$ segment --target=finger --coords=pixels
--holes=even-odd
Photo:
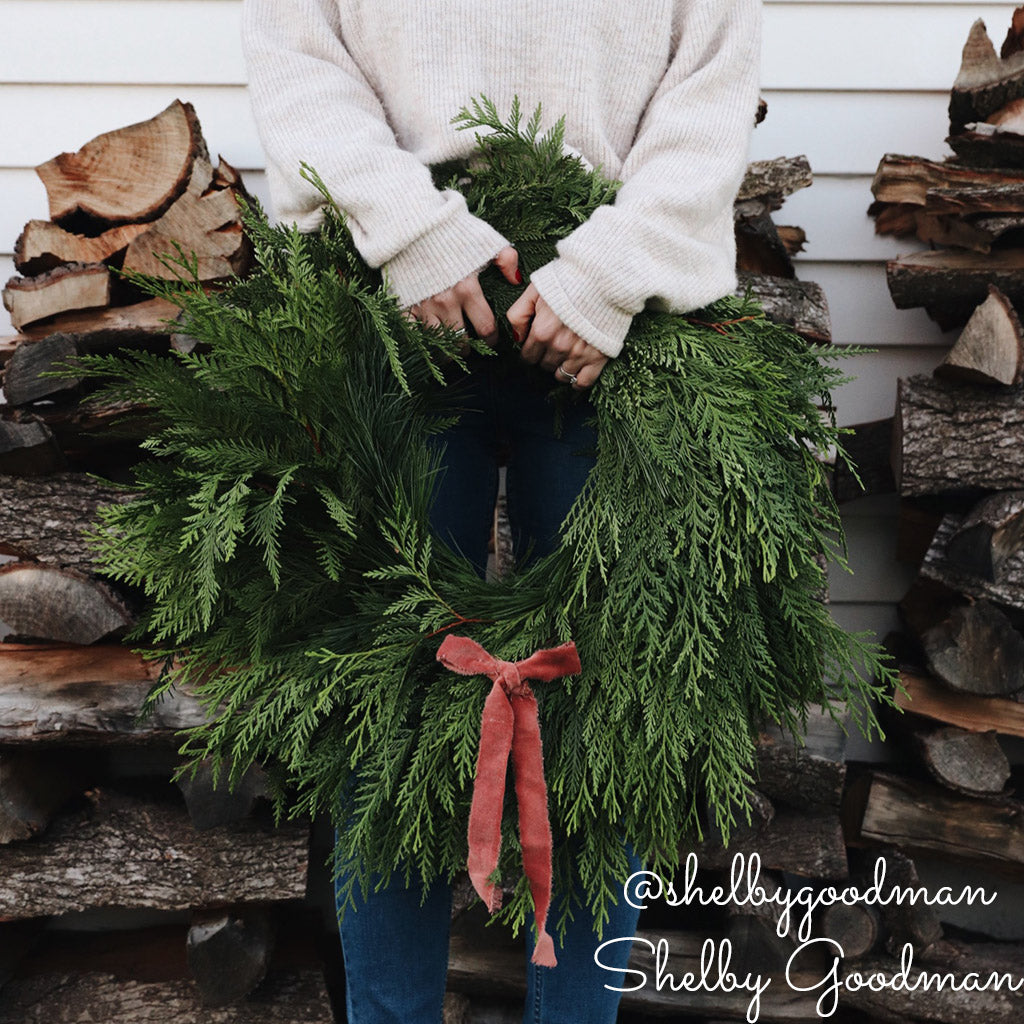
[[[518,252],[511,246],[506,246],[494,258],[494,262],[508,282],[512,284],[521,284],[523,280],[522,275],[518,267]]]
[[[492,345],[498,340],[497,323],[492,310],[481,289],[478,282],[474,282],[475,287],[467,289],[463,297],[463,309],[479,338]]]
[[[506,318],[512,328],[517,341],[523,341],[527,339],[530,322],[534,315],[539,294],[532,282],[506,312]]]
[[[607,362],[607,358],[599,362],[589,363],[581,368],[575,375],[577,379],[573,387],[578,390],[584,390],[593,386],[599,377],[603,369]]]
[[[546,346],[540,362],[543,369],[553,371],[566,360],[573,348],[576,338],[574,333],[566,329],[556,331]]]

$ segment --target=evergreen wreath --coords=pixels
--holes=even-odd
[[[183,252],[174,261],[177,281],[134,280],[182,309],[182,330],[202,344],[171,359],[142,351],[79,357],[73,371],[99,379],[99,397],[146,404],[155,418],[145,460],[134,466],[134,500],[102,508],[89,536],[103,574],[142,588],[146,604],[128,639],[164,664],[150,701],[179,686],[193,688],[209,718],[183,735],[184,774],[209,757],[232,785],[255,762],[269,767],[277,817],[328,813],[337,828],[336,864],[353,883],[400,871],[408,882],[454,876],[466,863],[466,824],[487,679],[450,674],[434,661],[438,645],[454,629],[507,661],[572,638],[581,654],[582,674],[538,687],[551,823],[556,837],[554,891],[566,893],[574,858],[587,902],[600,923],[627,873],[623,834],[655,872],[672,873],[680,840],[700,834],[704,808],[727,838],[756,780],[755,740],[766,720],[804,736],[808,707],[847,704],[866,734],[879,729],[871,704],[892,690],[896,678],[870,634],[842,631],[823,604],[823,552],[845,569],[845,541],[821,457],[831,445],[846,460],[829,393],[846,378],[826,361],[850,350],[810,344],[767,318],[752,299],[727,297],[687,316],[647,310],[634,317],[622,355],[608,363],[592,395],[598,431],[596,465],[562,526],[559,551],[491,584],[431,535],[426,522],[438,458],[426,441],[458,414],[437,398],[467,339],[406,318],[378,272],[365,265],[325,187],[308,166],[303,172],[325,195],[325,222],[315,234],[270,224],[255,202],[244,210],[257,270],[207,295]],[[523,126],[517,101],[507,122],[481,97],[453,120],[478,135],[472,160],[435,169],[436,182],[464,193],[470,209],[512,241],[525,274],[554,258],[555,244],[615,194],[617,184],[563,151],[563,122],[540,135],[540,108]],[[500,315],[520,292],[491,267],[480,276],[486,297]],[[518,929],[531,907],[524,878],[500,914]],[[501,869],[506,876],[519,862],[513,814],[506,808]],[[573,393],[552,381],[553,400],[572,401]],[[501,348],[512,351],[511,332],[501,315]]]

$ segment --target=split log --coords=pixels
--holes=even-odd
[[[191,826],[184,808],[172,804],[144,801],[107,791],[91,791],[89,808],[54,819],[45,834],[27,842],[0,847],[0,914],[10,919],[33,918],[96,907],[151,908],[173,910],[238,903],[302,899],[306,890],[309,826],[292,822],[277,828],[254,820],[200,832]]]
[[[839,807],[846,773],[844,754],[846,737],[841,726],[822,710],[814,709],[808,713],[807,731],[803,744],[798,744],[794,738],[776,726],[763,730],[759,736],[756,753],[758,765],[757,788],[774,800],[783,802],[799,809]]]
[[[105,307],[110,304],[110,271],[101,263],[86,264],[80,263],[61,266],[34,277],[9,279],[3,291],[3,304],[10,313],[12,323],[17,330],[57,314]]]
[[[194,983],[179,981],[146,982],[119,979],[111,975],[97,972],[77,974],[47,974],[15,979],[4,990],[4,998],[0,1007],[0,1024],[76,1024],[84,1020],[102,1021],[106,1024],[254,1024],[333,1024],[334,1019],[321,971],[305,969],[276,971],[246,1002],[229,1007],[205,1008],[201,1003]]]
[[[196,829],[202,830],[241,821],[250,816],[260,799],[268,796],[267,776],[259,766],[251,766],[233,789],[228,786],[229,766],[224,767],[219,777],[215,781],[211,761],[204,761],[195,772],[178,780],[177,784],[184,797],[190,819]]]
[[[926,207],[932,199],[948,189],[978,188],[982,189],[1007,187],[1007,192],[1020,187],[1022,175],[997,169],[982,169],[950,162],[933,161],[921,157],[889,153],[881,158],[871,185],[874,202],[867,212],[878,219],[888,215],[905,217],[913,210],[902,210],[903,206],[915,209]],[[876,234],[887,233],[876,223]],[[940,207],[933,212],[943,212]]]
[[[186,945],[189,970],[195,980],[201,1004],[206,1007],[223,1006],[237,1002],[251,993],[265,979],[273,943],[273,930],[266,910],[258,908],[236,908],[229,911],[203,911],[193,914]]]
[[[769,275],[780,278],[791,279],[795,277],[795,271],[788,251],[782,242],[773,221],[767,212],[756,216],[738,218],[735,223],[735,231],[737,258],[736,265],[738,271]]]
[[[952,88],[949,106],[950,133],[955,135],[972,123],[986,121],[990,115],[1004,107],[1013,100],[1024,97],[1024,53],[1007,46],[1005,57],[998,56],[988,35],[984,21],[979,18],[973,23],[963,50],[961,67]]]
[[[919,574],[907,592],[897,605],[898,614],[910,636],[904,635],[900,639],[915,641],[914,663],[920,667],[924,665],[923,653],[916,641],[928,631],[948,617],[955,608],[964,604],[965,600],[961,594],[939,582]],[[906,658],[906,650],[900,656]]]
[[[244,273],[249,264],[251,248],[242,230],[240,212],[235,191],[226,189],[199,196],[188,191],[170,207],[162,217],[129,243],[124,259],[123,270],[164,278],[176,278],[181,271],[181,267],[173,268],[173,260],[181,258],[176,251],[179,245],[186,259],[195,258],[195,271],[200,281],[209,282]],[[161,257],[170,258],[172,267],[166,266]]]
[[[978,305],[986,299],[990,285],[996,285],[1014,305],[1024,303],[1024,249],[1008,248],[985,253],[946,249],[914,253],[889,262],[886,267],[887,281],[893,302],[900,309],[922,307],[944,330],[964,325]]]
[[[0,845],[29,838],[44,830],[54,814],[69,797],[85,788],[80,776],[66,759],[49,756],[43,757],[33,752],[23,751],[0,751]]]
[[[928,670],[948,687],[956,692],[990,696],[1004,696],[1024,689],[1024,639],[1003,612],[986,600],[980,599],[953,608],[943,620],[924,632],[920,638]]]
[[[84,531],[97,520],[99,508],[106,505],[126,503],[134,497],[134,493],[106,486],[86,473],[62,472],[28,479],[0,476],[0,553],[46,564],[71,567],[86,573],[96,569],[91,548],[84,538]]]
[[[851,433],[844,436],[841,441],[843,447],[856,470],[856,477],[845,461],[837,458],[832,471],[832,489],[837,502],[841,503],[870,495],[892,493],[896,488],[892,465],[892,450],[893,416],[886,419],[854,425]]]
[[[926,194],[925,206],[930,213],[954,215],[963,217],[983,213],[1024,213],[1024,174],[1020,180],[980,185],[958,185],[947,187],[929,188]]]
[[[1024,610],[1024,548],[1017,548],[995,564],[995,580],[989,580],[982,574],[976,574],[959,563],[954,563],[948,556],[948,544],[962,522],[962,517],[949,512],[943,519],[921,566],[922,575],[943,584],[948,588],[973,597],[998,603],[1012,609]],[[1007,652],[1020,650],[1011,636],[1006,635],[1004,624],[998,623],[997,633],[1003,638]]]
[[[35,168],[48,193],[50,219],[57,222],[74,220],[101,221],[109,225],[153,220],[160,216],[188,186],[196,157],[209,160],[198,119],[191,104],[175,100],[163,112],[148,120],[99,135],[75,153],[65,153]]]
[[[930,950],[927,955],[908,957],[909,968],[907,984],[891,983],[901,972],[902,960],[895,956],[871,958],[840,969],[840,1006],[861,1011],[872,1021],[905,1024],[909,1021],[933,1024],[1015,1024],[1024,1012],[1024,994],[1011,991],[1005,983],[983,988],[993,971],[998,976],[1008,976],[1016,985],[1021,977],[1020,966],[1020,948],[1013,945],[1009,951],[999,950],[995,944],[958,944],[959,956],[954,960]],[[957,989],[946,980],[942,985],[938,979],[951,975],[960,982],[970,973],[977,974],[977,986]],[[875,974],[890,980],[890,984],[870,986],[866,981]],[[923,972],[931,979],[930,984],[916,983]],[[850,977],[855,974],[864,980],[860,983]]]
[[[679,983],[686,972],[700,978],[700,954],[708,935],[681,931],[651,932],[639,930],[631,952],[628,969],[639,973],[626,975],[623,987],[635,989],[624,992],[620,1005],[623,1012],[680,1018],[713,1015],[743,1020],[752,996],[745,992],[723,992],[709,985],[694,991],[673,991],[666,979],[660,987],[656,984],[655,954],[660,941],[667,951],[663,972]],[[521,998],[525,991],[524,957],[521,947],[494,928],[487,928],[475,915],[468,915],[452,932],[449,950],[448,988],[463,993]],[[793,985],[771,984],[762,999],[759,1020],[771,1022],[821,1021],[814,1010],[815,994],[795,991],[800,986],[810,987],[822,977],[821,967],[809,956],[791,974]],[[744,965],[733,956],[731,969],[742,976],[747,972]],[[608,974],[610,985],[614,975]]]
[[[812,184],[813,176],[806,155],[793,157],[781,157],[769,160],[754,161],[749,163],[735,200],[738,207],[751,200],[757,200],[767,205],[769,210],[776,210],[780,208],[785,197]]]
[[[989,286],[988,297],[972,314],[964,330],[935,371],[936,376],[979,384],[1020,384],[1024,370],[1024,338],[1019,317],[1009,299],[996,288]]]
[[[986,123],[974,123],[973,129],[950,135],[946,140],[960,161],[981,167],[1004,168],[1024,168],[1024,136],[1017,132]]]
[[[64,264],[77,263],[104,263],[124,253],[133,238],[148,229],[146,223],[134,223],[117,226],[95,236],[90,236],[72,233],[51,222],[36,219],[28,222],[15,243],[14,264],[20,274],[34,276]]]
[[[893,697],[899,708],[917,715],[974,732],[994,731],[1002,735],[1024,737],[1024,706],[1011,700],[953,693],[932,679],[909,671],[901,671],[900,676],[903,690],[897,690]]]
[[[30,562],[16,562],[0,566],[0,619],[20,636],[79,644],[89,644],[123,635],[134,622],[134,617],[125,603],[110,586],[75,569],[42,565]]]
[[[730,841],[729,846],[724,848],[720,840],[681,844],[679,851],[681,861],[692,851],[696,853],[702,866],[714,870],[728,870],[735,855],[740,852],[750,855],[756,852],[765,868],[783,870],[801,876],[814,878],[845,879],[848,875],[847,853],[838,811],[813,809],[802,811],[786,807],[776,807],[770,824],[750,838]]]
[[[1019,319],[1009,300],[995,286],[990,286],[988,297],[974,312],[957,341],[934,373],[941,377],[986,385],[1012,385],[1020,383],[1024,374],[1024,332]]]
[[[75,340],[68,335],[56,333],[38,342],[18,346],[4,368],[3,379],[4,396],[8,405],[13,406],[25,405],[40,399],[58,399],[76,391],[81,386],[81,377],[64,375],[66,371],[56,365],[78,355],[78,349]],[[43,372],[60,369],[63,375],[59,378],[40,376]]]
[[[943,929],[936,908],[920,900],[906,900],[902,902],[893,901],[880,907],[882,920],[889,933],[890,948],[900,948],[904,942],[910,942],[917,948],[927,947],[942,939]],[[884,865],[887,885],[913,889],[921,889],[921,882],[914,861],[904,853],[893,848],[886,848],[881,850],[874,849],[869,852],[873,863],[882,858]]]
[[[781,242],[786,251],[791,257],[803,251],[807,240],[805,231],[798,226],[782,225],[776,225],[776,231]]]
[[[896,560],[911,565],[919,565],[926,553],[945,512],[945,500],[928,498],[918,499],[901,497],[898,506]],[[897,461],[898,455],[894,454],[893,463]]]
[[[818,343],[831,342],[831,326],[827,303],[823,289],[813,282],[779,279],[765,275],[753,274],[741,271],[738,275],[738,286],[735,294],[743,296],[749,287],[754,298],[761,303],[768,319],[790,327],[807,340]]]
[[[36,419],[31,419],[21,422],[11,422],[0,418],[0,474],[23,476],[42,476],[64,468],[64,457],[59,445],[48,427]]]
[[[946,544],[946,557],[959,568],[979,577],[993,582],[1005,578],[1009,561],[1024,545],[1024,491],[1010,491],[998,493],[982,500],[964,517]]]
[[[157,680],[161,667],[159,662],[147,661],[120,644],[81,647],[60,645],[0,643],[0,742],[5,744],[52,743],[83,745],[136,744],[176,744],[177,731],[204,723],[206,715],[192,695],[178,690],[159,701],[144,720],[138,719],[146,696]]]
[[[1010,776],[1009,762],[994,733],[973,733],[954,727],[946,727],[929,732],[916,734],[916,741],[926,767],[934,779],[946,787],[967,795],[998,795],[1003,793]]]
[[[1024,445],[1005,443],[1005,439],[1020,435],[1024,428],[1024,389],[990,389],[976,385],[954,384],[921,373],[898,381],[893,466],[900,494],[907,496],[1024,489]]]
[[[1013,877],[1024,877],[1024,803],[1006,798],[977,799],[956,795],[935,785],[873,771],[858,839],[911,850],[929,851],[954,861],[972,863],[999,870]]]
[[[135,347],[141,342],[154,343],[166,339],[172,331],[169,321],[174,321],[180,312],[178,308],[166,300],[156,298],[137,303],[86,312],[61,314],[43,326],[27,326],[16,339],[20,344],[27,340],[39,340],[57,331],[69,336],[79,345],[80,351],[103,351],[129,345]]]

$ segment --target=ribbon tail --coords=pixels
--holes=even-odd
[[[496,683],[488,694],[483,711],[476,772],[469,818],[467,870],[474,888],[492,914],[501,906],[501,888],[490,879],[497,867],[501,838],[501,826],[506,770],[513,737],[514,717],[512,708],[502,688]]]
[[[514,734],[512,748],[522,853],[524,871],[529,881],[538,933],[532,960],[535,964],[552,967],[557,965],[552,938],[546,930],[546,919],[550,904],[552,881],[552,836],[549,819],[537,701],[534,695],[518,695],[512,702],[514,717]]]

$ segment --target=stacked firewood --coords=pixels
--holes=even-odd
[[[173,785],[178,731],[203,720],[203,709],[190,694],[178,693],[139,715],[161,666],[134,653],[122,638],[136,619],[138,595],[97,575],[83,534],[102,504],[130,500],[129,493],[97,482],[92,471],[117,481],[138,457],[144,411],[96,406],[78,381],[40,375],[70,354],[125,346],[166,352],[173,343],[173,306],[141,298],[115,273],[119,269],[161,275],[175,272],[161,254],[189,256],[203,281],[214,282],[247,265],[236,197],[244,193],[240,177],[223,161],[213,168],[193,108],[177,102],[150,121],[105,135],[38,168],[49,192],[51,221],[30,221],[17,244],[17,265],[28,277],[11,282],[3,295],[20,334],[7,346],[0,419],[0,619],[8,632],[0,646],[0,1024],[91,1019],[110,1022],[330,1024],[333,1018],[316,937],[327,932],[319,914],[305,902],[311,863],[309,822],[274,827],[263,775],[251,770],[232,794],[206,769]]]

